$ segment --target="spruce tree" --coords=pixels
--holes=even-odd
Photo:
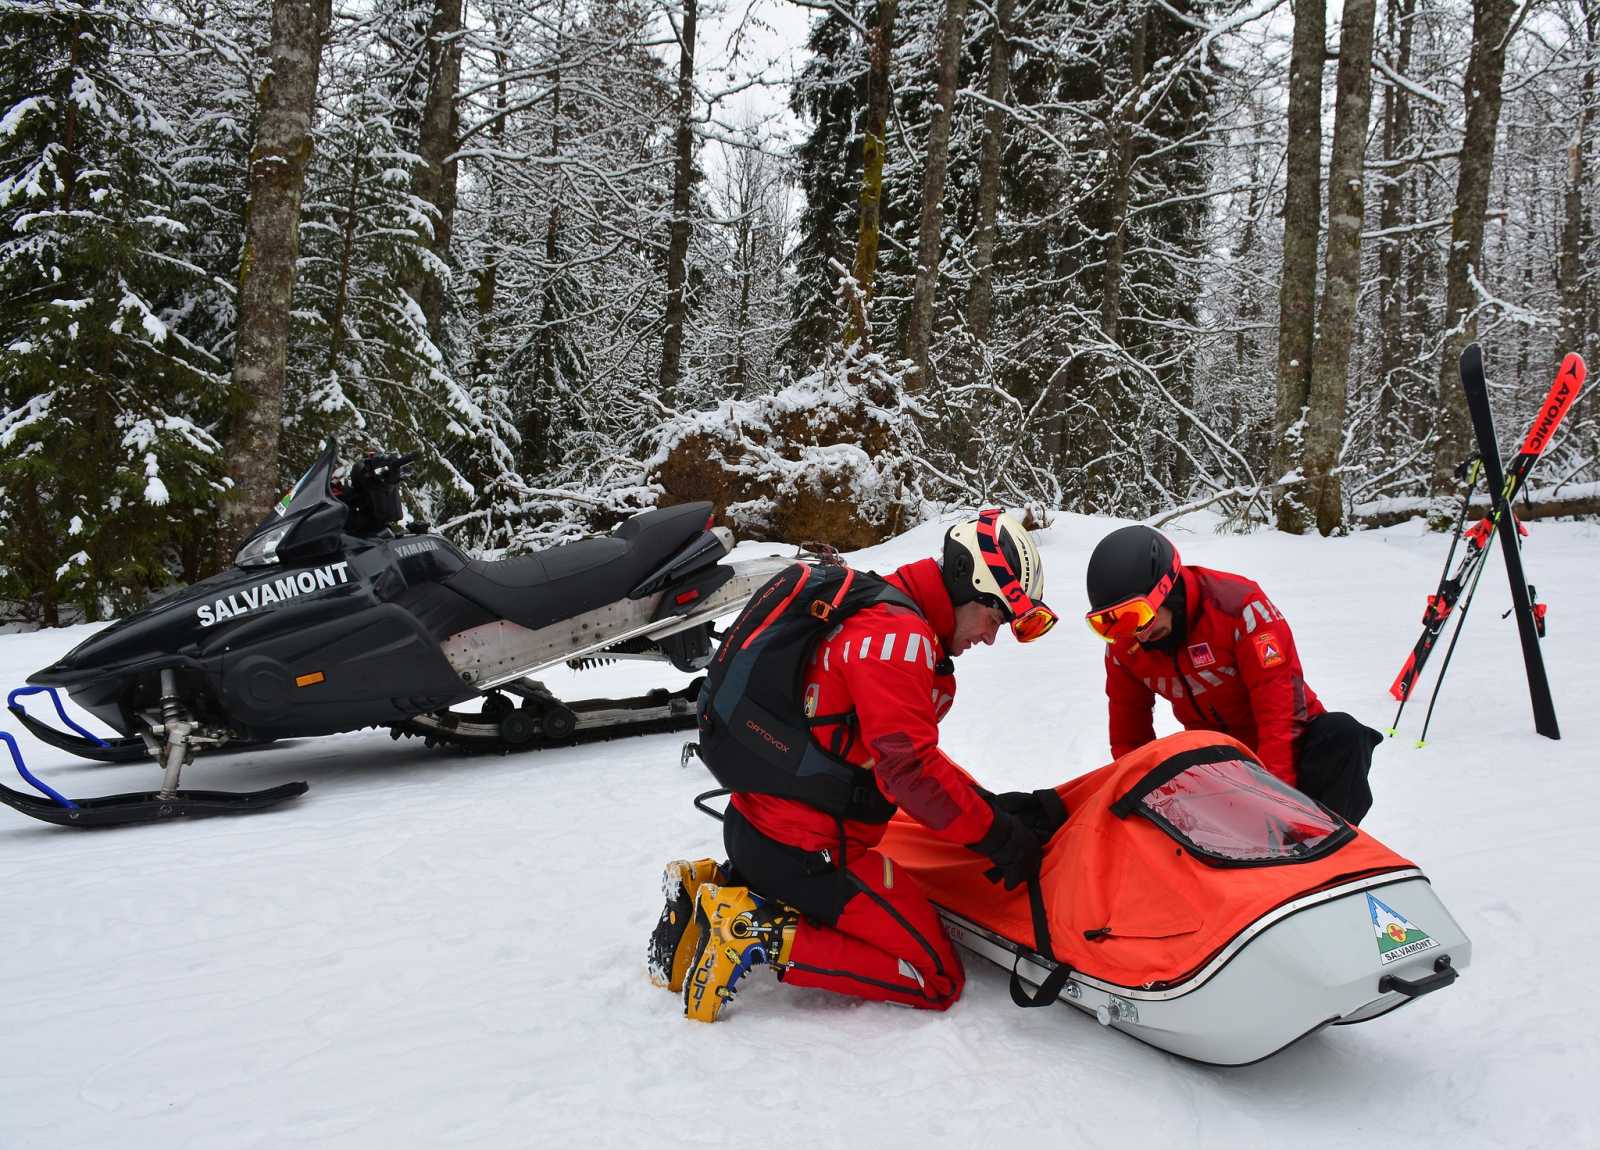
[[[169,581],[173,541],[211,499],[220,469],[220,447],[205,426],[222,399],[218,360],[180,334],[179,324],[192,307],[199,271],[186,257],[186,233],[174,214],[175,185],[158,160],[171,152],[175,131],[139,84],[149,74],[122,57],[140,45],[120,6],[53,2],[0,12],[0,50],[7,62],[0,84],[0,294],[0,487],[0,551],[7,556],[0,578],[0,598],[21,603],[26,614],[50,625],[62,620],[64,608],[88,620],[121,612]]]

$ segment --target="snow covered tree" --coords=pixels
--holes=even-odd
[[[223,388],[217,358],[178,331],[203,277],[186,257],[187,231],[173,216],[177,189],[156,159],[173,151],[175,133],[141,85],[151,44],[119,4],[53,2],[0,11],[0,49],[8,63],[0,83],[0,327],[0,551],[0,595],[46,625],[62,621],[64,608],[87,620],[113,616],[170,582],[178,545],[204,527],[196,515],[209,507],[221,469],[220,445],[205,428],[220,410]]]

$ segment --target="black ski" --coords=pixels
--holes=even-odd
[[[1462,354],[1460,373],[1493,504],[1491,517],[1501,541],[1522,646],[1536,731],[1547,738],[1561,738],[1539,645],[1540,629],[1521,560],[1518,528],[1510,504],[1532,464],[1543,451],[1555,429],[1579,393],[1584,373],[1581,358],[1568,355],[1549,397],[1539,413],[1509,477],[1503,474],[1484,372],[1481,346],[1473,343]]]
[[[1422,621],[1423,631],[1389,691],[1400,704],[1388,734],[1393,735],[1406,704],[1437,641],[1464,592],[1474,587],[1495,535],[1497,504],[1491,504],[1490,514],[1463,531],[1483,460],[1475,458],[1467,471],[1468,487],[1463,499],[1462,510],[1436,591],[1428,597]],[[1528,432],[1521,449],[1503,478],[1491,481],[1490,492],[1503,491],[1506,506],[1513,503],[1581,388],[1586,368],[1580,356],[1568,354]],[[1453,571],[1451,565],[1458,544],[1464,541],[1467,549]],[[1477,352],[1478,378],[1482,380],[1481,351],[1474,344],[1468,353]],[[1463,380],[1468,370],[1465,354],[1462,366]]]

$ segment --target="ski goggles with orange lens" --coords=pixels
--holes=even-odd
[[[1015,639],[1022,643],[1032,642],[1047,633],[1058,621],[1058,616],[1043,603],[1032,600],[1022,588],[999,544],[997,529],[998,518],[1002,513],[998,508],[981,511],[976,526],[976,535],[981,555],[1001,594],[1002,606]]]
[[[1014,616],[1010,621],[1010,627],[1017,642],[1026,643],[1031,642],[1041,637],[1053,628],[1058,621],[1058,616],[1049,608],[1043,604],[1035,604],[1024,613]]]
[[[1150,592],[1127,599],[1111,606],[1088,612],[1085,617],[1089,627],[1109,643],[1124,638],[1130,638],[1150,625],[1175,583],[1175,572],[1169,572]]]

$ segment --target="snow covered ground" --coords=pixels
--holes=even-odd
[[[1600,1146],[1600,1011],[1587,980],[1600,945],[1594,886],[1600,875],[1600,734],[1589,724],[1600,664],[1592,623],[1600,527],[1536,523],[1525,555],[1551,613],[1545,652],[1566,737],[1556,743],[1534,736],[1500,558],[1487,573],[1425,749],[1411,746],[1423,707],[1409,708],[1403,735],[1378,750],[1369,831],[1419,863],[1474,942],[1472,965],[1455,986],[1372,1024],[1324,1031],[1253,1068],[1195,1067],[1103,1029],[1072,1009],[1017,1011],[999,970],[972,959],[966,997],[946,1016],[901,1010],[780,986],[759,970],[717,1026],[688,1024],[676,999],[650,986],[641,965],[663,860],[721,852],[717,827],[688,804],[711,781],[701,768],[680,769],[674,734],[507,758],[464,757],[373,732],[283,745],[197,764],[189,784],[229,790],[306,778],[313,788],[300,802],[255,817],[89,833],[53,828],[0,809],[0,983],[6,1004],[0,1053],[0,1148],[136,1147],[1173,1146]],[[1385,691],[1414,638],[1447,543],[1414,524],[1344,539],[1212,535],[1210,521],[1194,516],[1174,531],[1187,560],[1254,576],[1292,622],[1311,684],[1326,703],[1384,728],[1393,712]],[[1099,642],[1077,622],[1086,554],[1112,521],[1066,516],[1041,536],[1050,596],[1069,621],[1026,649],[1002,639],[959,660],[960,696],[944,727],[947,750],[996,790],[1050,784],[1099,765],[1107,757]],[[87,795],[152,787],[155,767],[87,765],[21,736],[31,766],[66,794]],[[0,680],[14,685],[90,632],[81,628],[0,637]],[[570,698],[660,683],[654,669],[640,665],[546,680]],[[880,569],[933,552],[940,532],[930,525],[857,558]]]

